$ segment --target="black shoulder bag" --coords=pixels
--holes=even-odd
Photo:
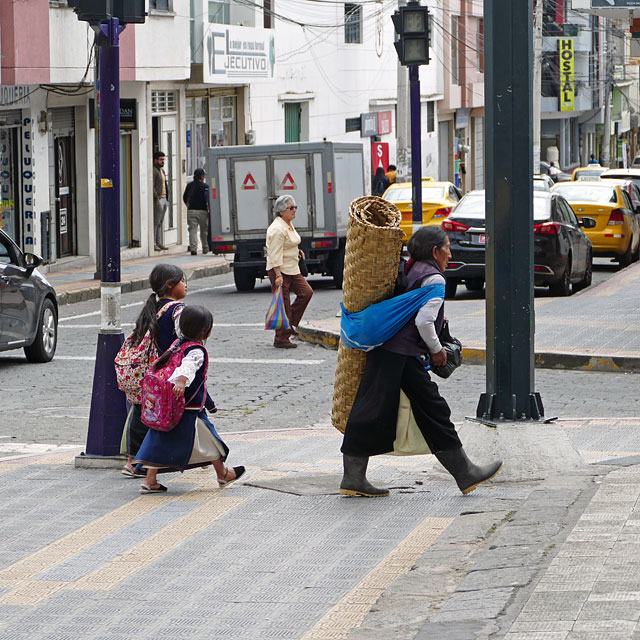
[[[439,366],[431,366],[431,371],[440,377],[447,378],[462,364],[462,343],[456,338],[451,336],[449,328],[448,320],[445,319],[438,337],[442,346],[446,353],[447,357],[447,361],[445,365]]]

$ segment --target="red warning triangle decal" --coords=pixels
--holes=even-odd
[[[242,189],[248,190],[252,190],[257,189],[257,185],[251,173],[247,173],[242,185]]]
[[[279,187],[283,190],[295,190],[296,186],[295,182],[293,178],[288,171]]]

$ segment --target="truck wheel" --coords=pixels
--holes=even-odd
[[[254,290],[256,278],[255,273],[252,269],[242,268],[233,268],[235,286],[238,291],[250,291]]]
[[[470,278],[465,281],[465,285],[467,290],[476,292],[478,291],[482,291],[484,287],[484,280],[481,278]]]
[[[343,278],[345,254],[345,248],[343,244],[333,255],[331,262],[331,271],[334,285],[336,289],[341,289],[343,284]]]
[[[456,293],[458,284],[458,280],[447,278],[445,286],[445,299],[451,299],[455,298]]]

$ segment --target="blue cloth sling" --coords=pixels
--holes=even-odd
[[[445,284],[430,284],[369,306],[360,312],[347,312],[341,302],[342,311],[340,337],[343,344],[349,348],[366,351],[370,351],[386,342],[402,328],[420,308],[432,298],[445,298]]]

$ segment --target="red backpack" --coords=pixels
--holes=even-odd
[[[188,348],[194,346],[202,346],[201,342],[187,341],[180,344],[177,339],[168,350],[172,352],[166,363],[155,372],[153,367],[148,370],[142,382],[142,406],[141,419],[144,424],[150,428],[159,431],[170,431],[178,424],[184,412],[186,405],[190,403],[204,384],[206,388],[206,374],[208,366],[208,355],[205,348],[205,372],[203,381],[196,390],[188,401],[183,396],[176,398],[173,392],[174,384],[169,382],[169,378],[180,365]],[[205,393],[199,410],[204,407],[206,397]]]

